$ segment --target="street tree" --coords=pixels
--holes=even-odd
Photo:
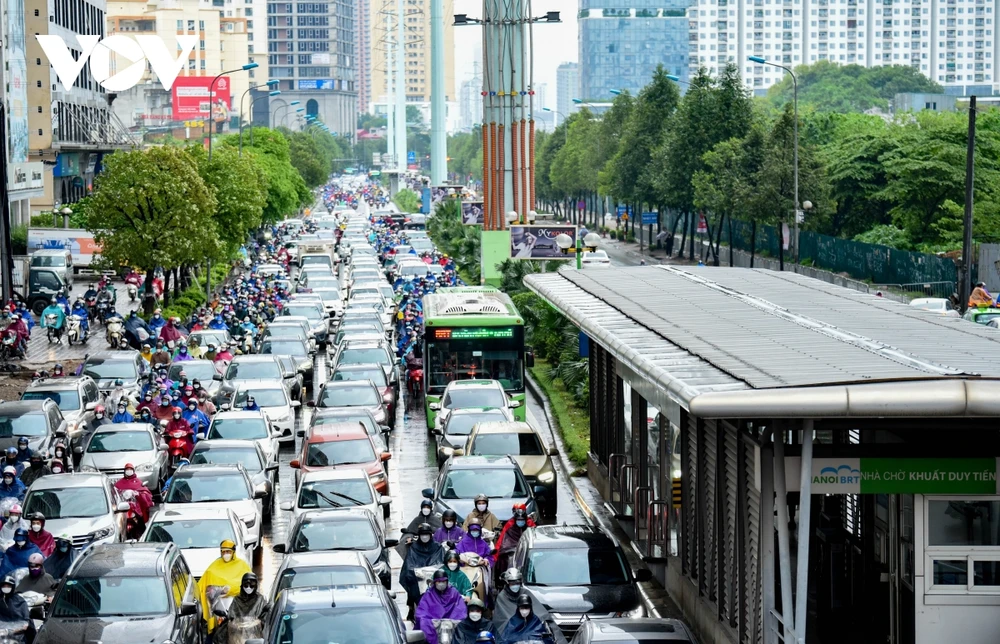
[[[225,257],[231,257],[246,240],[248,235],[261,225],[267,192],[265,171],[258,163],[258,157],[252,153],[241,156],[230,146],[220,146],[215,150],[210,161],[203,147],[195,146],[187,150],[196,162],[199,174],[212,193],[217,203],[213,213]]]

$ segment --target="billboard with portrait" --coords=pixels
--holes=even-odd
[[[473,201],[469,202],[462,202],[461,206],[462,210],[462,223],[465,225],[483,225],[485,218],[484,204],[480,201]]]
[[[577,229],[572,225],[514,225],[510,227],[511,243],[511,258],[516,259],[563,260],[574,258],[572,254],[564,254],[556,242],[556,237],[561,234],[565,234],[575,241]]]

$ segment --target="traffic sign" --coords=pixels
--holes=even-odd
[[[656,224],[658,221],[658,212],[642,212],[642,224],[647,225]]]
[[[707,221],[704,214],[699,214],[699,217],[697,227],[697,234],[705,234],[708,232]]]
[[[412,164],[416,163],[416,156],[415,151],[410,150],[412,151],[408,151],[407,156],[407,162],[408,164]]]
[[[628,214],[629,210],[629,206],[624,206],[618,205],[616,211],[617,209],[617,214],[620,218],[623,214],[624,215]]]

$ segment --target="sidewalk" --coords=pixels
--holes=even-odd
[[[608,533],[613,535],[623,546],[623,550],[633,570],[647,567],[633,548],[627,546],[632,540],[623,530],[608,509],[603,498],[587,476],[566,476],[573,495],[587,522],[594,526],[599,526]],[[639,583],[640,591],[647,615],[651,617],[683,619],[683,613],[656,579]],[[543,407],[547,423],[551,430],[552,438],[558,449],[560,462],[564,473],[573,472],[576,468],[569,462],[567,449],[557,428],[557,424],[548,401],[532,377],[528,375],[526,380],[528,393]]]

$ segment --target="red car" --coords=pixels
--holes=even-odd
[[[292,468],[299,470],[296,474],[296,488],[300,477],[299,472],[307,472],[330,468],[365,468],[375,490],[385,496],[389,496],[389,487],[384,463],[391,458],[391,453],[380,451],[362,424],[345,422],[320,425],[313,428],[311,433],[303,442],[299,457],[289,463]]]

